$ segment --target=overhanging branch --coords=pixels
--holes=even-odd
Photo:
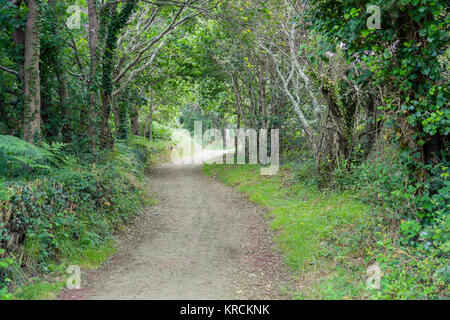
[[[16,71],[14,70],[0,65],[0,70],[2,70],[9,73],[13,74],[17,76],[19,76],[19,75],[18,71]]]

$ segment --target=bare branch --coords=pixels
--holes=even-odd
[[[6,72],[13,74],[17,76],[19,76],[19,75],[18,71],[16,71],[14,70],[0,65],[0,69]]]

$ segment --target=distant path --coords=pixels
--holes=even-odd
[[[151,174],[151,189],[159,201],[158,205],[153,206],[142,216],[119,238],[119,252],[100,268],[89,273],[83,281],[83,288],[79,290],[66,290],[60,297],[64,299],[285,299],[281,289],[287,276],[272,241],[273,236],[261,210],[239,195],[213,178],[204,176],[200,165],[183,165],[165,164],[153,170]]]

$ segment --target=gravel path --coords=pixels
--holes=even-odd
[[[264,216],[264,211],[212,177],[205,177],[200,165],[183,165],[165,164],[151,171],[151,189],[160,203],[151,207],[119,236],[119,252],[97,269],[88,273],[84,279],[80,290],[66,290],[61,295],[61,299],[279,299],[290,298],[283,293],[289,274],[285,269],[273,242],[273,235]]]

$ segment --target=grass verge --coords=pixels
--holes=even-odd
[[[97,268],[110,256],[114,254],[117,250],[116,242],[113,240],[109,240],[106,244],[97,246],[92,248],[79,250],[70,257],[66,257],[60,262],[53,261],[48,268],[52,271],[47,275],[29,279],[27,284],[17,289],[14,293],[10,295],[10,298],[17,300],[53,300],[57,298],[61,291],[67,287],[67,281],[70,275],[66,271],[69,266],[78,266],[83,270],[88,270]]]

